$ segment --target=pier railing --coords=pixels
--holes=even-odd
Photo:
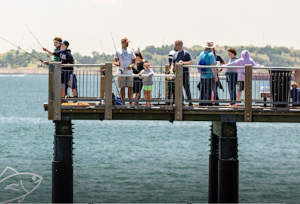
[[[211,67],[218,69],[219,80],[218,84],[213,82],[209,85],[200,83],[201,72],[197,71],[203,66],[198,65],[183,66],[182,64],[176,64],[175,69],[175,75],[167,74],[169,70],[168,65],[164,66],[150,67],[154,70],[153,81],[153,86],[151,87],[152,99],[145,98],[141,80],[136,80],[135,85],[139,86],[140,97],[126,97],[121,100],[120,95],[119,83],[126,77],[133,78],[133,80],[140,78],[138,74],[133,74],[127,75],[118,73],[118,68],[112,66],[112,63],[98,64],[90,64],[63,65],[59,63],[51,63],[49,70],[49,96],[48,105],[49,119],[54,120],[61,120],[61,109],[75,108],[73,106],[80,108],[86,106],[105,110],[105,119],[112,120],[112,110],[116,108],[127,108],[132,105],[137,108],[153,108],[153,106],[174,110],[174,114],[175,120],[182,120],[182,112],[187,109],[219,109],[230,108],[244,111],[244,121],[252,121],[252,111],[254,106],[273,108],[295,108],[300,105],[298,92],[293,97],[291,94],[291,82],[295,77],[293,72],[300,71],[300,68],[264,67],[253,67],[249,64],[244,67],[231,67],[217,66]],[[203,90],[207,86],[211,86],[212,94],[207,98],[201,97],[200,89],[201,85]],[[187,81],[189,85],[191,94],[191,99],[189,99],[185,89]],[[62,86],[64,80],[69,82],[65,91]],[[69,67],[74,67],[74,71],[62,70],[63,66],[65,70]],[[189,68],[187,80],[187,74],[184,68]],[[237,96],[241,90],[241,99]],[[241,73],[241,76],[237,74],[228,74],[231,73]],[[73,80],[69,75],[73,74]],[[148,77],[148,74],[141,77]],[[244,82],[237,82],[242,79]],[[291,97],[297,100],[290,100]],[[152,106],[148,106],[150,102]],[[232,91],[236,92],[234,95]]]

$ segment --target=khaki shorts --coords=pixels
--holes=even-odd
[[[133,77],[119,77],[118,80],[118,84],[119,88],[126,87],[133,87]]]

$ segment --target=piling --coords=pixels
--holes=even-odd
[[[55,125],[54,146],[54,155],[52,165],[52,203],[73,203],[73,136],[72,125],[70,120],[54,121]]]
[[[218,201],[218,153],[219,149],[218,147],[219,139],[218,135],[213,133],[213,122],[211,128],[211,133],[210,142],[211,142],[210,146],[209,165],[209,182],[208,199],[208,203],[217,203]]]
[[[234,117],[228,116],[230,117],[223,117],[220,122],[213,121],[213,133],[219,136],[219,147],[218,158],[219,156],[218,165],[218,203],[238,203],[239,170],[238,152],[237,145],[238,147],[237,134],[237,128],[236,123]]]

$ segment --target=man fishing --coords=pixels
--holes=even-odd
[[[134,51],[129,48],[128,47],[129,42],[130,42],[127,37],[124,37],[121,41],[122,46],[117,50],[114,56],[114,65],[119,67],[121,74],[132,74],[133,72],[132,68],[135,64],[135,59],[136,57]],[[131,100],[133,95],[133,78],[131,77],[122,77],[119,81],[119,87],[121,88],[120,92],[121,96],[121,99],[124,100],[125,98],[125,87],[129,88],[128,89],[128,96],[129,100]]]
[[[53,41],[55,48],[55,52],[59,51],[61,48],[60,49],[61,44],[60,43],[62,42],[62,38],[58,37],[55,37],[53,40]],[[54,60],[52,61],[56,62],[60,62],[61,60],[59,56],[54,56]],[[46,51],[48,54],[53,55],[53,52],[50,51],[45,48],[43,48],[43,51]]]

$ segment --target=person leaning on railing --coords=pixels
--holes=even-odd
[[[226,76],[226,80],[228,84],[228,89],[231,101],[236,101],[236,91],[237,79],[238,75],[237,73],[237,69],[231,68],[227,68],[225,74]],[[230,59],[229,63],[231,63],[237,60],[236,54],[237,54],[235,49],[231,48],[230,48],[226,51],[228,51],[228,55]],[[235,103],[231,103],[231,105],[236,106]]]
[[[241,58],[232,62],[227,64],[226,66],[244,66],[247,64],[249,64],[253,66],[256,66],[256,64],[252,58],[250,58],[250,55],[248,51],[247,50],[243,50],[241,53]],[[237,101],[240,101],[241,99],[241,95],[243,90],[244,92],[244,88],[245,84],[244,85],[245,79],[245,68],[238,68],[237,73],[238,71],[238,85],[239,89],[238,90]]]
[[[197,68],[200,73],[200,100],[204,100],[209,101],[211,100],[212,86],[213,83],[218,82],[217,68],[205,67],[206,68],[200,67],[202,68]],[[207,42],[204,51],[200,53],[199,58],[199,65],[207,65],[214,66],[216,65],[216,61],[215,57],[213,53],[213,49],[214,45],[213,42]],[[205,103],[201,102],[200,101],[199,106],[206,105],[212,105],[212,103]]]
[[[154,73],[152,69],[151,68],[151,64],[147,61],[145,61],[143,65],[144,69],[139,73],[140,79],[141,77],[143,81],[143,85],[144,95],[145,100],[152,100],[153,81],[153,77]],[[150,106],[151,104],[151,102],[147,101],[146,104],[146,106]],[[148,76],[144,76],[142,77],[143,74],[149,75]]]
[[[144,69],[143,65],[145,61],[143,55],[142,56],[141,52],[135,52],[136,57],[135,61],[136,61],[137,68],[134,68],[133,66],[133,72],[134,74],[138,74]],[[138,77],[134,77],[133,93],[135,93],[135,100],[141,99],[140,98],[140,93],[143,86],[143,84],[142,79],[141,79]],[[138,104],[138,102],[133,103],[133,105],[136,104]]]
[[[181,63],[184,65],[191,65],[192,63],[192,59],[190,53],[186,50],[183,49],[183,43],[181,40],[177,40],[176,42],[175,40],[175,48],[176,52],[174,54],[170,70],[170,74],[173,74],[173,71],[176,63]],[[191,95],[189,77],[189,69],[188,67],[184,67],[183,70],[183,86],[185,90],[187,97],[188,100],[191,101]],[[188,106],[192,106],[193,105],[190,101]]]

